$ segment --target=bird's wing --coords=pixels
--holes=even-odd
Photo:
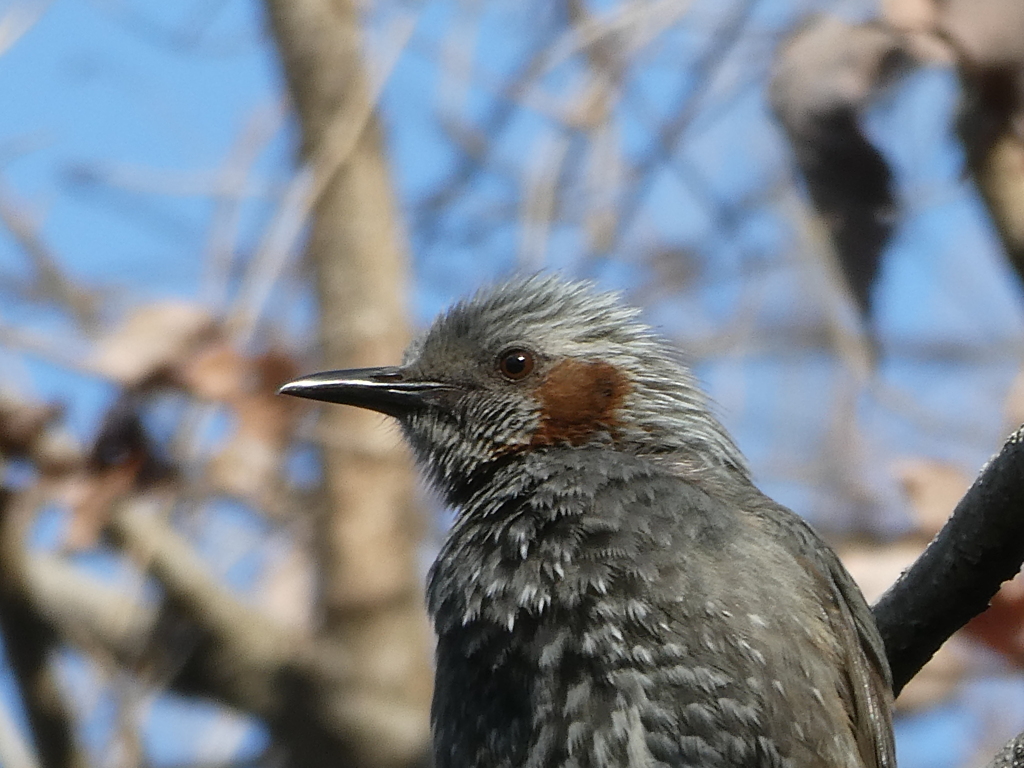
[[[892,681],[884,647],[868,605],[853,579],[831,549],[823,549],[822,554],[829,569],[833,589],[838,599],[839,614],[833,622],[844,647],[861,651],[851,653],[846,667],[850,680],[857,739],[866,763],[881,768],[895,768],[895,758],[891,723]]]
[[[607,507],[617,509],[621,525],[645,526],[657,540],[657,523],[662,520],[676,538],[673,547],[645,549],[645,562],[657,571],[659,552],[664,556],[665,573],[680,562],[680,552],[686,551],[685,567],[679,570],[681,581],[664,585],[670,593],[686,594],[688,602],[682,614],[680,644],[699,657],[705,637],[694,627],[695,601],[730,593],[742,607],[744,597],[772,604],[764,589],[781,589],[778,606],[810,611],[807,616],[791,615],[763,616],[783,635],[759,644],[772,661],[764,670],[770,685],[794,676],[792,683],[806,683],[813,673],[814,685],[835,685],[834,691],[821,689],[828,712],[816,712],[815,735],[807,734],[808,743],[815,743],[831,718],[845,716],[849,725],[847,748],[856,749],[857,757],[835,765],[857,764],[866,768],[896,768],[891,725],[892,696],[889,670],[880,636],[863,595],[834,553],[800,517],[757,491],[752,485],[706,481],[699,486],[688,479],[666,489],[662,500],[658,484],[651,480],[651,497],[665,503],[637,498],[620,500],[610,493],[597,501],[594,514]],[[718,655],[735,652],[729,659],[708,662],[708,666],[733,664],[739,672],[749,661],[740,642],[715,645]],[[743,545],[729,551],[749,559],[743,569],[721,559],[721,553],[735,540]],[[803,650],[820,658],[802,658]],[[720,631],[729,631],[728,625],[719,625]],[[838,744],[844,734],[834,733]],[[779,649],[778,639],[788,644]],[[687,513],[677,514],[681,505]]]
[[[789,510],[772,503],[775,513],[770,515],[790,533],[790,541],[797,544],[797,550],[804,555],[813,554],[815,576],[822,581],[823,592],[834,596],[834,604],[825,607],[831,625],[841,648],[847,651],[844,668],[848,690],[845,698],[864,765],[868,768],[895,768],[895,751],[891,724],[892,688],[891,675],[883,643],[868,605],[859,588],[832,549],[820,539],[807,523]]]

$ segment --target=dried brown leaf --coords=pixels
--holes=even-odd
[[[843,282],[866,318],[871,316],[873,292],[885,246],[891,234],[897,204],[890,165],[861,125],[860,112],[884,87],[907,71],[913,65],[913,54],[905,45],[904,36],[880,24],[852,24],[830,16],[821,16],[802,28],[787,41],[774,63],[768,94],[773,108],[788,135],[812,201],[829,234]]]
[[[185,387],[190,393],[199,398],[216,401],[234,401],[244,396],[251,370],[251,362],[227,343],[218,341],[204,346],[182,363],[175,371],[175,379]]]
[[[971,479],[960,467],[932,459],[918,458],[904,458],[895,464],[894,473],[900,482],[910,506],[918,531],[926,540],[930,540],[942,527],[971,484]]]
[[[1024,62],[1024,4],[1018,0],[947,0],[940,5],[941,15],[938,23],[945,36],[954,41],[959,52],[966,55],[972,64],[988,67],[1021,66]]]
[[[19,456],[31,453],[35,444],[43,437],[44,430],[62,414],[62,406],[55,404],[40,405],[5,396],[0,398],[0,453]]]
[[[1015,428],[1024,423],[1024,370],[1021,370],[1016,376],[1010,388],[1003,406],[1003,410],[1007,424]]]
[[[212,459],[209,466],[209,479],[213,486],[226,493],[255,501],[263,508],[273,507],[271,499],[279,477],[278,470],[280,463],[280,446],[273,441],[265,439],[266,436],[246,429],[239,429],[223,448]]]
[[[282,454],[290,441],[296,417],[301,411],[296,401],[277,396],[277,388],[296,376],[298,368],[293,359],[284,353],[270,352],[251,360],[236,359],[230,364],[235,373],[235,393],[225,397],[235,411],[238,425],[234,435],[210,463],[210,477],[214,485],[229,493],[254,500],[267,510],[276,508],[275,496],[279,483]]]
[[[1004,584],[994,598],[988,610],[974,618],[964,629],[967,634],[1001,653],[1019,667],[1024,667],[1024,576],[1018,574],[1014,579]]]
[[[934,31],[938,18],[938,11],[935,0],[881,0],[881,17],[888,24],[900,30],[919,32],[930,32]]]
[[[90,360],[92,368],[130,387],[139,385],[177,366],[191,354],[199,344],[216,334],[216,322],[205,308],[182,302],[166,301],[138,307],[127,316],[121,325],[99,342]]]
[[[116,502],[123,498],[133,490],[145,460],[143,456],[136,456],[123,463],[84,476],[74,486],[71,493],[72,511],[71,523],[64,543],[66,548],[72,550],[86,549],[96,545],[103,530],[109,521]]]

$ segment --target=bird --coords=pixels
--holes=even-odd
[[[891,768],[895,765],[891,720],[892,684],[884,648],[865,599],[835,554],[798,515],[763,495],[753,483],[747,463],[676,350],[613,293],[551,273],[512,278],[453,305],[411,344],[399,366],[315,373],[284,385],[281,393],[372,410],[396,418],[420,468],[456,515],[427,578],[427,605],[437,637],[431,724],[434,766],[445,768]]]

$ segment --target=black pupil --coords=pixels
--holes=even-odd
[[[526,354],[522,352],[514,352],[507,355],[504,360],[504,371],[509,375],[514,376],[522,374],[526,370],[528,363],[528,359]]]

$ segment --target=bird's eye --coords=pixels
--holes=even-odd
[[[513,348],[502,352],[498,359],[498,367],[501,374],[508,379],[515,381],[522,380],[533,371],[535,364],[533,353],[520,348]]]

